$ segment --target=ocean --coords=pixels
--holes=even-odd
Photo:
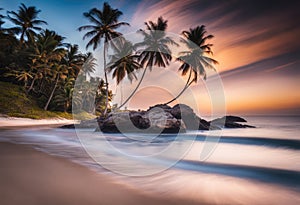
[[[31,145],[36,149],[49,154],[66,158],[110,177],[118,183],[122,183],[127,185],[152,194],[162,194],[168,197],[178,197],[204,201],[211,204],[300,204],[300,116],[247,116],[246,118],[249,124],[258,128],[224,129],[220,131],[190,131],[178,135],[164,134],[159,136],[148,134],[109,134],[95,133],[93,129],[76,129],[44,128],[34,127],[0,131],[0,141]]]

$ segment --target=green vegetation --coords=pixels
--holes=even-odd
[[[37,101],[32,97],[25,94],[23,87],[6,82],[0,82],[0,113],[10,116],[15,117],[20,117],[37,119],[50,118],[60,118],[73,119],[72,114],[63,112],[57,112],[45,111],[39,107]]]
[[[106,68],[106,53],[108,50],[107,43],[114,38],[122,36],[123,35],[115,30],[122,26],[126,25],[128,26],[129,24],[125,22],[119,22],[118,19],[123,13],[117,9],[113,9],[106,1],[103,5],[102,11],[96,8],[91,9],[89,12],[84,12],[84,16],[93,24],[89,25],[82,26],[77,30],[81,31],[85,30],[89,30],[84,36],[83,38],[91,38],[86,47],[93,46],[94,51],[102,41],[100,40],[104,38],[103,59],[104,68]],[[103,113],[105,116],[108,110],[109,94],[107,71],[104,69],[106,93],[105,109]]]
[[[73,45],[65,42],[65,38],[53,31],[47,29],[43,29],[40,25],[48,25],[45,21],[39,19],[38,15],[41,11],[32,6],[28,7],[21,3],[18,11],[9,11],[7,16],[0,15],[0,22],[2,27],[3,19],[7,19],[16,26],[9,28],[0,27],[0,81],[9,82],[6,86],[12,89],[2,89],[1,108],[0,112],[10,116],[36,118],[61,117],[70,118],[72,110],[82,118],[92,118],[87,112],[100,114],[103,112],[104,102],[111,99],[111,91],[105,91],[103,80],[90,74],[95,71],[96,60],[90,52],[85,54],[80,52],[77,45]],[[73,96],[76,79],[77,79],[77,95]]]
[[[145,22],[146,28],[138,31],[143,37],[143,41],[133,45],[134,44],[127,40],[116,30],[122,26],[129,26],[127,22],[118,22],[122,14],[120,10],[112,8],[108,3],[104,3],[102,9],[93,8],[83,15],[91,24],[79,27],[78,31],[86,31],[83,39],[89,39],[86,48],[91,46],[95,50],[100,44],[104,43],[103,51],[104,79],[92,75],[97,65],[96,60],[91,53],[80,53],[78,45],[65,42],[65,38],[54,31],[48,30],[46,21],[39,19],[40,10],[33,6],[20,5],[18,11],[7,11],[7,16],[0,14],[0,72],[1,92],[0,113],[11,116],[37,118],[60,117],[70,118],[72,110],[80,118],[91,118],[97,116],[105,116],[113,109],[108,105],[112,98],[112,93],[109,89],[108,73],[117,80],[117,86],[126,76],[130,81],[137,80],[136,71],[143,69],[143,74],[134,90],[120,106],[116,105],[112,108],[117,110],[124,106],[135,93],[143,80],[147,70],[151,71],[152,66],[167,68],[172,61],[180,61],[181,65],[178,70],[183,75],[189,74],[186,84],[181,92],[173,99],[166,103],[166,105],[177,99],[192,83],[196,83],[199,77],[206,78],[206,68],[214,69],[214,65],[217,61],[209,57],[212,53],[212,44],[207,43],[213,36],[206,33],[205,26],[198,26],[182,32],[181,42],[187,45],[188,50],[181,53],[179,57],[174,60],[169,45],[178,45],[166,32],[169,22],[161,17],[154,21]],[[14,25],[10,28],[2,28],[6,20]],[[115,43],[109,43],[115,37],[121,37]],[[114,50],[114,55],[107,56],[108,50]],[[0,12],[4,9],[0,8]]]

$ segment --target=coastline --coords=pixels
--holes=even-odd
[[[199,202],[188,201],[184,201],[180,199],[176,199],[164,198],[157,196],[148,195],[138,190],[114,182],[107,177],[82,166],[62,158],[51,156],[33,149],[27,145],[15,144],[0,142],[0,162],[1,166],[0,171],[1,182],[0,193],[1,205],[24,204],[32,205],[37,204],[62,204],[66,205],[70,204],[75,205],[90,204],[88,205],[98,204],[121,204],[125,205],[140,204],[148,205],[153,204],[161,205],[176,204],[199,204]]]
[[[43,127],[56,127],[69,124],[79,123],[79,121],[77,120],[73,120],[61,118],[40,119],[21,118],[15,117],[14,117],[0,117],[0,129],[12,129],[17,128],[36,127],[34,126]]]
[[[165,175],[152,176],[144,179],[135,178],[129,179],[115,178],[96,170],[89,166],[75,162],[82,157],[76,146],[73,148],[73,141],[71,136],[74,130],[68,130],[52,129],[48,126],[31,125],[27,128],[20,127],[10,130],[3,130],[1,138],[5,142],[12,142],[18,144],[0,143],[0,179],[1,183],[0,198],[0,204],[100,204],[185,204],[189,205],[196,204],[240,204],[241,201],[245,204],[280,204],[284,203],[295,204],[300,201],[298,195],[299,189],[284,185],[285,180],[279,183],[266,183],[259,180],[259,176],[265,177],[266,175],[249,168],[254,167],[285,169],[297,171],[297,150],[286,150],[286,146],[273,148],[266,145],[264,138],[269,137],[273,140],[275,132],[281,136],[296,136],[295,134],[284,131],[280,127],[270,133],[263,129],[252,130],[249,135],[257,136],[257,140],[253,138],[255,144],[240,144],[239,140],[233,144],[221,142],[218,148],[218,153],[214,157],[216,163],[220,163],[221,169],[225,168],[222,163],[238,165],[232,172],[239,171],[241,167],[246,173],[254,174],[258,177],[244,179],[237,173],[232,176],[214,174],[215,168],[211,169],[212,173],[206,173],[201,171],[187,169],[171,170]],[[277,174],[266,172],[267,176],[274,178],[269,182],[276,182]],[[261,162],[254,153],[262,153],[265,163]],[[232,136],[236,131],[225,130],[225,135]],[[230,153],[227,149],[238,151],[239,156]],[[240,130],[237,140],[246,136]],[[278,124],[290,124],[294,121],[278,122]],[[187,159],[198,161],[191,154]],[[266,121],[259,121],[259,125],[265,126]],[[263,142],[264,146],[259,146],[259,142]],[[246,160],[247,164],[239,164]],[[121,202],[113,198],[121,198]],[[292,124],[295,129],[298,124]],[[221,157],[226,155],[226,161]],[[232,165],[227,168],[232,170]],[[28,120],[34,122],[40,120]],[[196,146],[194,150],[200,150]],[[292,178],[288,177],[287,182]],[[126,148],[130,149],[126,143]],[[297,175],[293,180],[297,180]],[[67,148],[71,145],[72,149]]]

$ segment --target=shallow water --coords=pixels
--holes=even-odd
[[[125,136],[120,134],[95,134],[92,129],[88,130],[54,129],[41,129],[35,128],[0,131],[0,141],[8,141],[23,144],[29,144],[42,151],[55,155],[64,157],[102,173],[107,174],[114,178],[120,183],[125,183],[151,193],[162,194],[168,197],[173,196],[205,201],[214,204],[300,204],[300,117],[286,117],[246,117],[250,124],[258,127],[254,129],[225,129],[221,131],[193,131],[179,135],[161,135],[161,136],[133,134]],[[101,167],[95,160],[101,163]],[[135,175],[140,177],[129,177]]]

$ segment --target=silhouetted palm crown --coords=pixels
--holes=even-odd
[[[192,71],[194,75],[193,80],[195,82],[197,82],[198,76],[203,76],[206,80],[206,73],[205,68],[209,68],[214,69],[213,64],[217,64],[219,62],[205,55],[209,54],[213,54],[211,48],[212,44],[206,44],[206,40],[213,38],[212,34],[206,36],[205,26],[202,25],[195,28],[192,28],[188,31],[183,31],[182,34],[185,38],[180,39],[187,46],[189,50],[181,53],[177,60],[183,63],[182,64],[179,69],[184,76],[188,71]]]
[[[163,19],[162,17],[159,17],[156,23],[151,21],[147,22],[149,23],[145,23],[146,25],[146,30],[148,31],[142,30],[138,31],[144,36],[144,38],[143,42],[137,43],[136,46],[138,47],[142,47],[142,50],[140,52],[140,60],[141,64],[145,67],[149,67],[153,66],[166,67],[172,59],[170,47],[169,49],[168,45],[177,45],[170,37],[166,36],[165,30],[167,29],[167,23],[168,21]]]
[[[115,43],[113,56],[112,54],[111,56],[111,60],[107,67],[108,72],[112,72],[113,70],[113,75],[112,73],[113,78],[116,78],[118,84],[123,80],[126,75],[130,81],[137,78],[134,72],[139,69],[141,68],[141,66],[137,61],[138,57],[137,55],[133,55],[134,49],[134,47],[131,42],[127,41],[122,41],[118,43]]]
[[[112,39],[121,35],[122,34],[114,30],[116,29],[123,25],[129,25],[128,23],[124,22],[118,22],[119,17],[122,15],[122,12],[117,9],[112,9],[110,5],[108,3],[104,3],[103,5],[103,9],[102,11],[95,8],[91,9],[89,12],[85,12],[84,15],[92,24],[93,25],[87,25],[79,27],[79,31],[86,30],[90,30],[85,34],[83,38],[85,39],[87,38],[91,38],[86,47],[89,48],[87,47],[93,46],[94,51],[95,50],[103,37],[104,38],[105,43]]]
[[[36,36],[36,31],[40,31],[42,28],[38,25],[47,24],[45,21],[37,19],[39,18],[37,17],[41,10],[37,10],[34,6],[27,7],[22,3],[20,7],[19,8],[18,12],[11,11],[9,12],[7,18],[17,26],[14,27],[10,29],[16,33],[21,33],[21,35],[20,40],[22,44],[24,42],[24,38],[25,34],[28,40],[34,36],[35,34]]]

